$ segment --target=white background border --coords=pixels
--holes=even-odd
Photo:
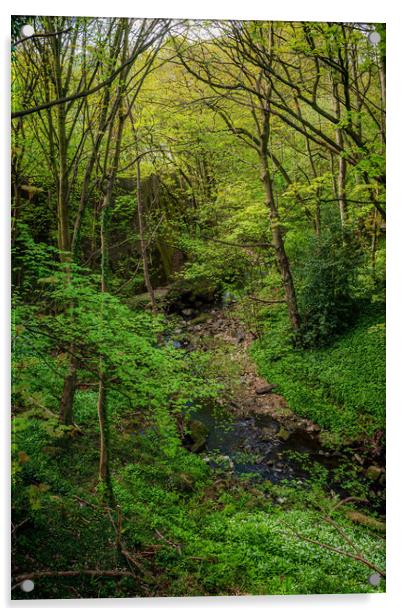
[[[387,526],[388,530],[387,553],[387,593],[382,595],[357,595],[203,598],[69,600],[49,601],[9,601],[9,539],[2,543],[0,578],[1,590],[1,605],[15,614],[46,609],[75,611],[84,609],[93,614],[100,609],[132,609],[137,614],[176,613],[190,610],[191,614],[219,613],[227,610],[234,614],[250,611],[254,614],[288,614],[297,610],[298,616],[321,614],[358,615],[370,616],[381,612],[386,615],[402,604],[401,485],[401,421],[402,412],[401,395],[402,368],[400,359],[402,344],[400,309],[401,296],[402,194],[402,69],[402,10],[392,0],[337,0],[333,3],[314,0],[293,0],[264,2],[256,0],[202,0],[196,4],[181,0],[136,2],[119,0],[103,4],[95,0],[70,0],[64,5],[46,0],[4,0],[1,7],[0,38],[2,57],[0,65],[1,83],[0,106],[2,150],[4,156],[0,165],[1,207],[0,242],[1,253],[0,265],[2,341],[1,368],[2,415],[0,423],[3,481],[3,492],[0,504],[3,537],[9,537],[9,340],[9,274],[10,262],[9,231],[10,107],[9,102],[10,14],[158,17],[219,18],[375,22],[387,22],[387,166],[388,176],[387,199],[388,223],[387,258],[387,326]]]

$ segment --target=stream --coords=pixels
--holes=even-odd
[[[302,430],[294,430],[285,441],[277,437],[281,429],[280,423],[269,416],[239,418],[219,416],[211,409],[205,407],[192,413],[192,417],[202,422],[208,429],[208,434],[205,445],[206,458],[214,465],[213,455],[209,458],[208,453],[217,454],[218,458],[229,463],[229,467],[238,475],[251,473],[262,478],[276,483],[285,479],[307,479],[310,474],[305,470],[303,462],[310,464],[317,462],[329,470],[333,469],[340,465],[343,457],[324,450],[316,437],[310,435]]]
[[[278,437],[284,429],[279,422],[269,416],[247,417],[239,418],[215,410],[206,406],[191,413],[191,417],[207,427],[208,431],[205,443],[197,455],[201,455],[211,467],[225,473],[233,473],[240,477],[246,477],[257,484],[262,480],[277,483],[287,480],[302,486],[315,474],[322,477],[324,490],[343,499],[352,496],[361,496],[368,493],[369,499],[366,509],[381,514],[385,514],[385,507],[383,486],[377,481],[374,486],[370,485],[363,468],[356,465],[353,452],[348,449],[333,452],[322,446],[317,435],[310,434],[301,429],[293,430],[285,440]]]
[[[269,406],[269,398],[282,398],[276,394],[255,397],[255,386],[248,383],[243,387],[245,396],[251,404],[247,413],[239,413],[206,405],[190,412],[191,419],[203,427],[205,433],[202,443],[196,450],[197,455],[202,455],[212,468],[240,476],[245,476],[256,482],[263,480],[277,483],[286,480],[303,485],[313,476],[319,476],[325,490],[344,498],[351,496],[368,496],[367,509],[384,514],[384,484],[381,476],[373,482],[368,480],[366,466],[373,463],[382,466],[383,460],[362,461],[357,449],[350,447],[341,447],[336,450],[327,449],[320,440],[319,429],[309,430],[302,420],[290,426],[285,422],[276,420],[274,412],[259,413],[257,406]],[[228,330],[234,324],[226,316],[226,309],[208,306],[201,309],[180,308],[181,325],[168,340],[177,348],[182,347],[190,351],[196,348],[203,348],[201,341],[203,336],[228,339]],[[247,340],[239,342],[239,324],[237,323],[229,338],[241,355],[247,354]],[[233,402],[238,408],[243,406],[244,398]],[[183,445],[191,449],[191,440]],[[253,367],[256,380],[258,375]]]

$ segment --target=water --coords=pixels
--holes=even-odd
[[[370,503],[367,508],[383,514],[385,505],[383,485],[369,486],[363,467],[358,468],[353,458],[355,452],[349,447],[334,451],[327,450],[320,441],[318,435],[299,428],[291,431],[284,439],[277,435],[281,429],[280,423],[268,415],[261,415],[243,418],[228,414],[218,413],[207,406],[193,411],[192,417],[204,423],[209,429],[204,451],[200,454],[208,459],[210,465],[235,474],[253,476],[258,480],[268,480],[275,483],[285,480],[292,480],[302,484],[312,478],[319,481],[328,492],[337,493],[340,497],[369,495]],[[177,347],[187,348],[187,342],[170,340]],[[193,319],[195,314],[201,312],[197,307],[188,319]],[[181,319],[188,320],[185,314]],[[384,462],[377,461],[382,466]]]
[[[341,499],[350,496],[361,496],[370,489],[363,468],[356,469],[350,449],[333,452],[324,448],[316,434],[297,429],[291,432],[286,440],[279,438],[278,433],[281,428],[280,423],[269,416],[261,416],[241,418],[221,412],[218,414],[206,406],[193,412],[192,417],[204,423],[209,431],[204,450],[201,454],[213,468],[219,468],[223,471],[232,472],[238,476],[249,476],[257,481],[266,480],[276,483],[286,480],[303,484],[314,476],[320,476],[322,487],[333,494],[338,494]],[[385,510],[384,497],[378,493],[370,496],[366,509],[383,514]],[[350,482],[352,478],[356,482],[353,487]],[[341,469],[341,476],[337,475]]]
[[[207,457],[213,460],[213,454],[217,454],[220,458],[225,455],[230,459],[232,468],[237,475],[252,473],[276,483],[284,479],[305,479],[310,475],[304,467],[306,463],[318,462],[328,469],[336,468],[342,461],[342,456],[325,451],[317,438],[301,430],[293,431],[287,440],[281,440],[277,435],[281,427],[279,422],[268,416],[240,418],[215,414],[208,406],[191,414],[194,418],[201,421],[207,426],[209,431],[205,449]]]

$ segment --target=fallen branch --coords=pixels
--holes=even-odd
[[[47,407],[43,405],[33,398],[28,396],[28,401],[33,405],[44,411],[50,416],[59,419],[59,416]]]
[[[266,304],[271,304],[286,303],[286,300],[263,300],[258,298],[254,296],[248,296],[248,298],[254,301]]]
[[[15,583],[12,587],[12,590],[25,580],[29,579],[31,580],[46,577],[78,577],[82,575],[88,575],[98,577],[131,577],[136,578],[137,576],[128,570],[109,570],[87,569],[80,570],[55,571],[51,570],[39,571],[21,574],[14,577]]]
[[[189,560],[203,561],[207,562],[214,563],[218,562],[218,559],[215,557],[209,557],[211,558],[196,556],[187,556],[186,558]]]
[[[127,563],[131,570],[131,565],[133,565],[139,569],[145,576],[149,577],[149,575],[146,569],[138,560],[134,555],[127,550],[123,548],[120,549],[120,554],[125,558]]]
[[[360,562],[381,575],[385,579],[386,575],[384,571],[378,567],[373,563],[369,561],[359,554],[355,554],[348,552],[336,547],[310,538],[300,534],[294,529],[290,525],[286,524],[286,525],[291,531],[296,536],[302,541],[306,541],[307,542],[336,553],[354,560]]]
[[[126,548],[122,541],[122,524],[123,520],[121,508],[118,504],[115,510],[117,513],[117,524],[115,524],[112,514],[112,509],[107,508],[107,512],[112,526],[116,535],[115,540],[116,550],[126,561],[127,565],[134,575],[133,570],[133,566],[137,568],[143,575],[144,578],[150,582],[151,578],[145,566],[141,564],[136,556]]]

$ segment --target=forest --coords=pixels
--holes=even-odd
[[[386,24],[24,16],[11,18],[11,35],[12,445],[11,597],[18,600],[233,595],[269,595],[385,592],[385,164]]]

